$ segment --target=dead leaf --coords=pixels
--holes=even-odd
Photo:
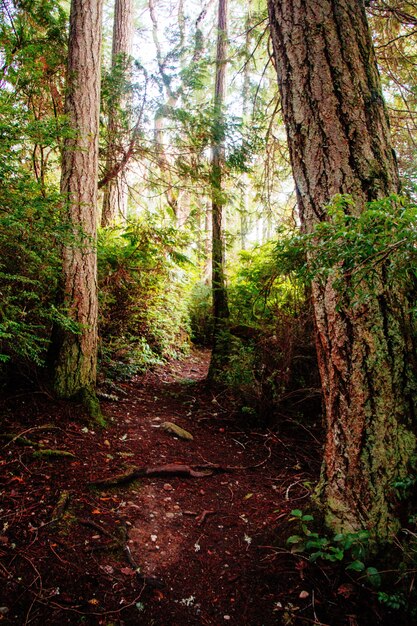
[[[348,583],[339,586],[337,590],[338,595],[340,595],[346,599],[350,598],[354,591],[354,586]]]
[[[136,572],[132,568],[128,567],[123,567],[125,568],[121,568],[120,571],[121,573],[127,576],[134,576]]]
[[[93,598],[93,599],[88,600],[88,603],[92,605],[94,605],[94,606],[99,604],[99,601],[97,599]]]
[[[154,590],[154,595],[156,598],[156,599],[160,601],[164,599],[164,595],[161,591],[157,590]]]

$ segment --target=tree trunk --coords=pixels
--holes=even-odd
[[[250,56],[251,32],[251,0],[248,1],[247,13],[245,21],[245,27],[246,33],[245,37],[244,60],[242,94],[242,116],[244,125],[249,128],[250,120]],[[247,172],[243,172],[241,176],[240,205],[239,209],[240,219],[240,233],[241,249],[246,251],[247,245],[247,238],[249,231],[249,177]]]
[[[130,60],[133,36],[133,0],[115,0],[112,49],[112,68],[114,72],[121,64],[127,73]],[[103,227],[126,220],[127,214],[128,188],[125,177],[125,168],[121,168],[117,175],[109,180],[104,190],[101,222]],[[108,144],[106,164],[106,171],[111,171],[115,166],[118,160],[118,144],[121,140],[116,138],[120,133],[119,109],[127,99],[120,95],[119,100],[112,105],[109,112],[108,127]]]
[[[66,139],[62,156],[61,190],[66,202],[67,216],[73,232],[73,241],[63,249],[64,305],[70,317],[79,327],[78,334],[66,330],[61,338],[55,372],[55,388],[61,397],[71,397],[79,393],[93,390],[96,382],[97,346],[97,269],[96,246],[98,155],[98,134],[100,90],[102,0],[73,0],[71,7],[69,45],[66,111],[74,137]]]
[[[227,353],[227,344],[222,336],[227,324],[229,316],[228,300],[225,282],[224,267],[223,212],[225,202],[223,184],[223,174],[225,153],[224,140],[225,129],[224,110],[224,105],[226,89],[227,40],[228,18],[228,0],[219,0],[218,7],[217,45],[213,127],[211,177],[212,221],[212,279],[214,330],[214,342],[210,367],[209,378],[215,378],[216,371],[220,369]]]
[[[378,289],[359,305],[334,290],[332,278],[323,283],[313,282],[313,299],[316,327],[316,339],[326,414],[327,431],[321,487],[321,493],[329,525],[339,531],[355,531],[365,527],[381,539],[386,539],[399,527],[393,509],[393,481],[407,474],[416,443],[412,425],[415,403],[415,359],[410,337],[410,317],[406,298],[399,291],[386,289],[382,269]],[[362,0],[268,0],[272,41],[302,225],[310,233],[317,223],[327,219],[326,206],[335,194],[352,194],[355,204],[352,210],[359,214],[367,202],[399,191],[396,161],[391,146],[389,130],[371,38]]]

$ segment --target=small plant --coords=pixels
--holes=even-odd
[[[313,562],[320,559],[334,563],[346,561],[346,571],[363,572],[371,585],[378,588],[381,583],[381,578],[377,569],[373,567],[366,567],[364,561],[368,551],[369,531],[363,530],[353,533],[338,533],[331,538],[327,536],[322,536],[310,529],[309,523],[314,522],[314,517],[309,514],[304,514],[299,508],[291,511],[291,519],[299,522],[300,534],[290,536],[287,540],[287,544],[291,545],[292,552],[305,552],[309,554],[309,559]]]
[[[417,482],[417,475],[409,474],[403,478],[397,480],[393,483],[393,487],[395,488],[397,496],[399,500],[405,500],[409,497],[410,493],[415,486]]]
[[[392,593],[392,594],[380,591],[378,594],[378,601],[383,604],[389,608],[394,610],[398,610],[407,608],[408,604],[407,600],[402,593]]]

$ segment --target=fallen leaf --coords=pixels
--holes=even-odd
[[[253,493],[249,493],[245,495],[243,499],[246,500],[247,500],[253,497],[254,494]]]
[[[338,590],[337,588],[337,593],[343,597],[347,599],[351,596],[354,591],[354,586],[348,583],[339,586]]]
[[[101,511],[98,509],[94,509],[92,512],[92,514],[97,515],[101,514]]]
[[[161,591],[157,590],[154,590],[154,595],[160,602],[163,598],[164,600],[164,595]]]
[[[129,567],[123,567],[125,568],[121,568],[120,571],[121,573],[127,576],[134,576],[136,571]]]
[[[98,605],[99,603],[100,602],[96,599],[95,598],[88,600],[88,603],[92,605]]]

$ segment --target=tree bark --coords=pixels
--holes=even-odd
[[[128,72],[133,38],[133,0],[115,0],[112,49],[112,68],[114,72],[121,63],[125,72]],[[125,167],[122,167],[115,176],[108,181],[104,191],[101,222],[103,227],[126,220],[127,213],[128,187],[125,177]],[[108,128],[108,144],[106,164],[106,171],[112,171],[120,158],[118,148],[120,129],[119,110],[127,99],[121,95],[117,102],[112,105],[109,111]]]
[[[89,392],[94,389],[96,378],[97,348],[97,266],[96,243],[98,158],[98,135],[100,92],[101,45],[102,0],[73,0],[71,7],[69,45],[67,91],[65,110],[74,136],[65,140],[62,158],[61,191],[66,203],[67,217],[72,229],[73,241],[63,249],[64,305],[70,317],[78,326],[79,330],[77,334],[67,331],[62,334],[55,371],[55,388],[61,397],[71,397],[82,392]]]
[[[229,311],[224,269],[223,210],[225,204],[223,174],[225,155],[224,135],[225,131],[224,106],[226,91],[227,42],[228,30],[228,0],[219,0],[218,11],[216,66],[213,125],[211,177],[212,223],[212,283],[213,299],[214,339],[209,378],[215,378],[216,370],[220,369],[227,352],[227,347],[222,337],[229,317]]]
[[[386,539],[399,527],[393,508],[393,482],[407,474],[416,445],[413,422],[416,398],[415,354],[410,332],[411,318],[407,301],[399,289],[387,290],[382,269],[377,287],[361,305],[334,290],[332,278],[322,282],[314,281],[313,292],[318,357],[325,405],[327,430],[321,486],[321,494],[329,525],[339,531],[355,531],[365,527],[381,539]],[[317,223],[327,219],[326,206],[336,194],[351,194],[354,200],[353,211],[359,214],[368,202],[399,191],[399,181],[371,38],[362,0],[268,0],[273,48],[302,226],[309,233]]]

